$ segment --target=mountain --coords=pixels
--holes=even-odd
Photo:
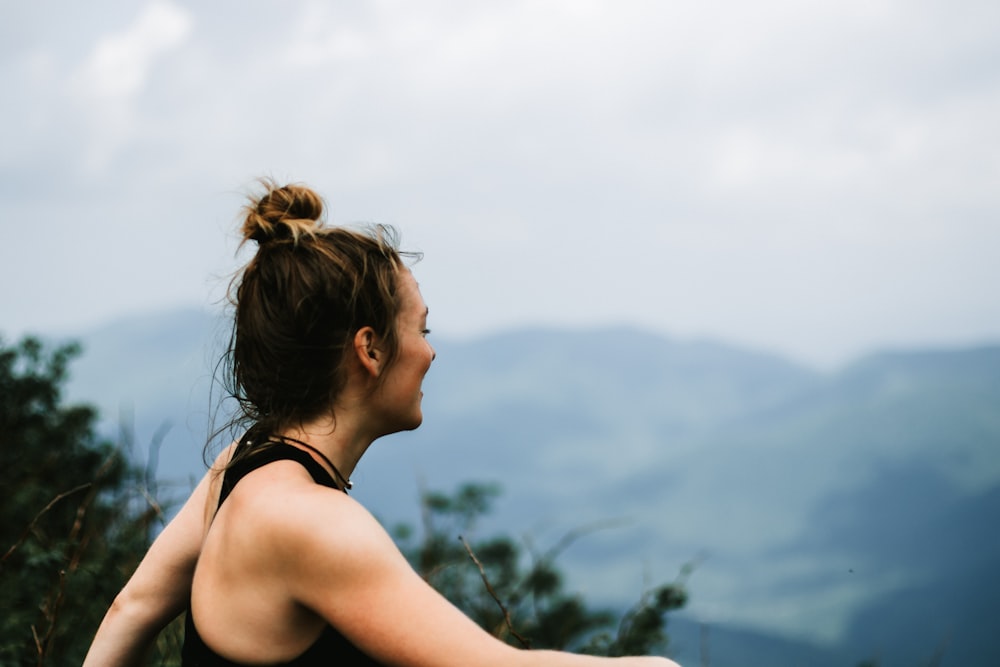
[[[419,523],[415,503],[420,486],[449,489],[466,480],[497,481],[506,491],[483,529],[524,535],[544,547],[579,526],[614,525],[585,534],[560,560],[572,584],[591,600],[617,605],[633,601],[648,582],[672,579],[685,563],[697,563],[689,582],[692,603],[676,621],[678,649],[692,665],[707,635],[713,664],[854,664],[877,657],[883,667],[926,663],[941,653],[940,665],[1000,665],[1000,620],[991,599],[1000,588],[1000,534],[996,529],[1000,487],[1000,345],[953,350],[894,351],[870,355],[833,373],[817,373],[774,355],[709,341],[680,341],[622,327],[586,331],[521,330],[469,341],[433,341],[439,354],[423,386],[425,423],[418,431],[394,435],[374,445],[354,475],[355,496],[387,521]],[[164,423],[172,423],[158,452],[160,478],[179,482],[178,495],[204,471],[201,452],[207,433],[225,418],[213,417],[211,377],[227,327],[197,311],[179,311],[112,323],[80,337],[86,352],[74,366],[69,396],[97,404],[114,434],[120,403],[132,404],[135,456],[143,460]]]
[[[100,413],[104,430],[119,440],[122,431],[128,434],[137,458],[145,461],[151,441],[163,436],[163,449],[158,459],[160,477],[188,486],[203,474],[202,451],[207,435],[215,421],[212,396],[218,396],[221,389],[213,384],[214,369],[228,336],[226,323],[197,309],[183,309],[118,320],[75,337],[83,346],[83,354],[71,366],[66,399],[95,404]]]

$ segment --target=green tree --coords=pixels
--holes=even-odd
[[[556,558],[573,542],[601,525],[573,530],[551,548],[540,553],[502,534],[479,539],[470,539],[478,519],[488,512],[500,489],[490,484],[463,484],[452,495],[424,491],[421,501],[423,531],[418,541],[411,526],[396,527],[395,537],[417,570],[435,588],[489,632],[510,643],[533,648],[561,649],[611,656],[647,654],[666,651],[668,642],[665,626],[665,614],[686,604],[686,593],[683,584],[691,569],[686,566],[677,581],[665,583],[641,594],[637,603],[622,615],[608,609],[592,608],[578,595],[565,591],[564,577],[556,565]]]
[[[0,638],[0,665],[79,665],[104,612],[145,551],[151,526],[157,520],[158,508],[140,495],[141,476],[115,447],[95,435],[96,412],[88,406],[64,406],[61,393],[69,362],[80,350],[72,344],[49,349],[35,338],[26,338],[13,347],[0,343],[0,488],[4,497],[0,510]]]

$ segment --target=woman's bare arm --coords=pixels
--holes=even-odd
[[[231,448],[226,448],[200,482],[179,512],[156,539],[121,592],[117,595],[99,627],[84,662],[84,667],[122,667],[142,664],[149,649],[159,632],[185,609],[189,601],[192,577],[208,522],[218,494],[218,472],[229,458]]]

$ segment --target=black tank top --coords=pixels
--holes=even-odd
[[[335,489],[339,488],[329,473],[306,452],[290,445],[275,442],[232,464],[225,472],[220,492],[219,507],[229,495],[237,482],[252,471],[277,460],[293,460],[304,466],[316,483]],[[379,667],[379,663],[363,653],[334,628],[328,625],[317,640],[307,650],[291,661],[279,664],[288,667],[299,667],[328,666],[332,664],[354,667]],[[182,651],[182,667],[246,667],[241,663],[236,663],[221,657],[205,644],[196,630],[189,607],[186,615],[184,641]]]

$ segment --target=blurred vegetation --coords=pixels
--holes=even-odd
[[[146,487],[144,475],[128,461],[119,449],[95,435],[96,412],[87,406],[64,406],[60,395],[69,362],[80,350],[73,344],[47,350],[37,339],[27,338],[15,346],[0,345],[0,479],[4,500],[0,508],[0,606],[4,611],[0,623],[0,664],[13,666],[79,664],[111,599],[137,564],[162,513]]]
[[[466,537],[473,532],[478,519],[488,512],[500,489],[495,485],[463,484],[452,495],[425,491],[422,495],[423,531],[417,541],[410,526],[399,526],[394,530],[396,539],[416,569],[434,587],[480,625],[506,642],[527,648],[555,649],[610,656],[664,654],[669,644],[665,628],[665,613],[683,607],[687,598],[683,584],[691,568],[685,568],[676,582],[665,583],[641,594],[635,605],[623,614],[589,606],[583,598],[564,590],[564,579],[555,562],[560,553],[579,537],[605,526],[582,527],[568,533],[551,548],[542,553],[503,534],[474,540]]]
[[[61,397],[69,362],[80,352],[78,345],[47,347],[35,338],[25,338],[13,347],[0,342],[0,484],[5,499],[0,509],[0,609],[0,666],[79,665],[109,604],[136,566],[165,516],[156,498],[156,479],[129,460],[126,447],[117,447],[95,434],[96,412],[88,406],[65,406]],[[423,535],[415,541],[413,527],[400,526],[395,531],[403,550],[428,581],[485,628],[509,643],[535,648],[560,648],[601,655],[657,653],[666,650],[665,612],[683,606],[687,597],[681,580],[648,590],[624,615],[589,607],[583,599],[564,590],[563,577],[553,562],[560,552],[590,529],[575,530],[548,552],[539,554],[502,535],[468,542],[465,537],[499,492],[494,486],[467,484],[451,495],[427,491],[422,497]],[[161,634],[150,658],[150,665],[178,665],[182,628],[177,621]]]

